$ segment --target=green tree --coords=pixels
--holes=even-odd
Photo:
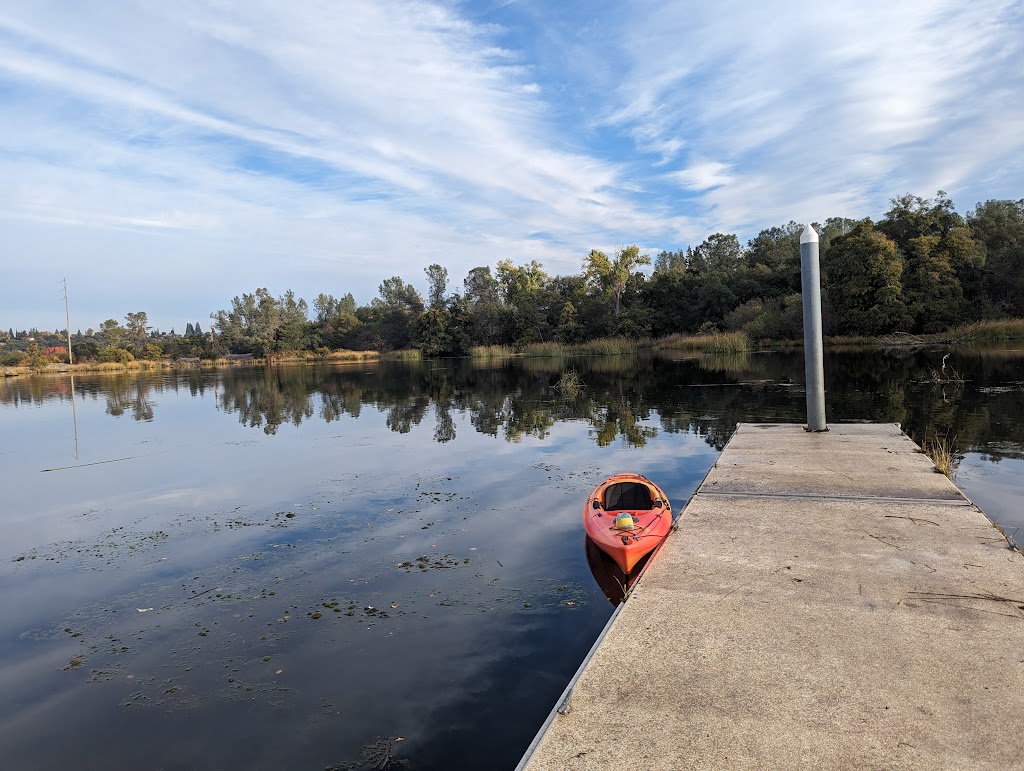
[[[583,338],[583,326],[579,323],[577,311],[572,302],[566,301],[563,306],[556,331],[556,337],[558,341],[567,344],[575,344],[581,342]]]
[[[641,255],[638,246],[633,245],[618,250],[614,259],[609,259],[601,250],[592,250],[584,260],[584,274],[589,282],[600,292],[606,293],[611,297],[613,315],[617,317],[621,311],[623,293],[632,275],[643,265],[651,265],[650,255]]]
[[[26,352],[27,356],[28,365],[34,369],[39,370],[45,368],[49,362],[47,358],[40,349],[38,342],[31,342]]]
[[[109,348],[117,348],[123,346],[127,332],[115,319],[108,319],[101,323],[97,334],[103,346]]]
[[[375,307],[403,310],[416,313],[424,311],[424,303],[422,298],[413,286],[405,282],[398,275],[383,281],[379,286],[379,297],[372,300],[371,305]]]
[[[426,357],[437,357],[450,355],[453,346],[453,342],[448,329],[451,320],[450,315],[446,310],[430,307],[416,320],[416,343],[420,350],[422,355]]]
[[[692,251],[689,259],[688,270],[695,273],[709,273],[723,278],[733,276],[740,267],[742,252],[738,239],[734,234],[714,233]]]
[[[800,239],[803,231],[803,226],[791,220],[786,226],[769,228],[761,231],[755,238],[749,241],[743,258],[746,268],[744,276],[755,283],[756,287],[744,293],[758,298],[767,299],[785,295],[801,289]]]
[[[830,305],[838,330],[842,334],[876,335],[896,330],[905,330],[910,326],[911,320],[902,297],[903,262],[894,242],[881,233],[874,230],[870,220],[864,220],[846,235],[838,237],[832,244],[825,262],[825,281]]]
[[[910,194],[889,200],[892,206],[883,219],[878,222],[876,227],[897,245],[905,253],[913,239],[923,236],[945,236],[951,228],[964,225],[963,219],[955,210],[952,202],[944,191],[938,190],[934,201]]]
[[[313,300],[313,306],[316,313],[316,321],[319,323],[325,323],[338,314],[338,301],[330,294],[321,293]]]
[[[464,297],[468,303],[468,318],[467,333],[472,344],[492,345],[500,339],[502,323],[502,309],[497,280],[492,276],[489,266],[471,268],[463,282]]]
[[[428,305],[431,309],[440,310],[445,307],[448,278],[448,270],[438,264],[434,263],[424,269],[428,279]]]
[[[1024,199],[1016,200],[989,200],[984,203],[978,203],[967,219],[973,239],[982,244],[985,250],[985,267],[982,280],[985,293],[990,299],[997,313],[1024,318]]]
[[[539,342],[548,339],[550,330],[547,320],[547,302],[551,296],[545,291],[549,278],[541,264],[535,260],[516,266],[511,259],[505,259],[497,262],[497,281],[500,295],[505,307],[502,317],[505,338],[508,342],[521,343]]]
[[[293,291],[289,289],[278,300],[279,306],[280,322],[275,337],[275,351],[296,351],[304,349],[308,340],[308,305],[302,298],[296,299]]]
[[[150,329],[148,322],[147,312],[142,311],[138,312],[125,314],[126,326],[126,336],[131,345],[136,356],[138,355]]]
[[[142,349],[142,353],[145,359],[156,361],[162,359],[164,354],[163,348],[158,344],[150,342],[143,345]]]
[[[664,250],[655,257],[653,265],[653,271],[654,275],[674,273],[680,274],[686,271],[686,253],[682,250],[670,252]]]
[[[228,350],[237,353],[253,353],[259,356],[267,355],[275,350],[275,342],[282,323],[282,302],[273,297],[266,288],[258,288],[253,294],[244,293],[239,297],[233,297],[231,310],[220,310],[210,315],[214,322],[214,326]]]
[[[942,239],[936,235],[913,237],[905,249],[906,265],[903,278],[903,296],[915,330],[928,333],[951,329],[958,322],[963,301],[962,287],[951,264],[949,253],[941,248]]]
[[[101,363],[117,363],[126,365],[136,359],[131,352],[122,347],[106,347],[100,353],[98,359]]]
[[[373,299],[369,307],[357,309],[356,316],[361,323],[346,339],[358,345],[382,351],[404,349],[413,344],[416,336],[416,321],[425,308],[422,298],[412,285],[407,283],[397,275],[382,282],[379,286],[379,297]]]

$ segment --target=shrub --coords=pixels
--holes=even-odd
[[[99,359],[100,363],[116,363],[126,365],[135,360],[134,355],[126,349],[118,347],[105,348],[100,352]]]

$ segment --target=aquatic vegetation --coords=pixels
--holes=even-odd
[[[572,347],[574,353],[593,355],[616,355],[631,354],[642,348],[650,348],[652,344],[649,339],[637,340],[624,337],[605,337],[578,344]]]
[[[567,398],[574,399],[581,393],[584,383],[579,374],[574,369],[564,371],[554,387],[558,391]]]
[[[922,447],[926,455],[932,460],[936,472],[941,473],[950,478],[959,458],[955,448],[956,440],[955,436],[951,441],[948,437],[940,437],[934,434],[930,439],[926,439]]]
[[[392,351],[384,354],[380,357],[387,360],[414,361],[420,361],[422,357],[419,349],[407,349],[403,350]]]
[[[474,346],[471,350],[470,355],[472,359],[495,359],[508,358],[517,355],[515,350],[509,346],[499,345]]]
[[[743,332],[720,333],[689,335],[676,334],[660,339],[656,344],[656,349],[670,349],[697,350],[712,353],[734,353],[750,350],[751,344],[749,337]]]

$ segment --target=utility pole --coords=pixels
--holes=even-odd
[[[68,348],[69,365],[73,365],[70,330],[69,309],[66,277],[62,279],[63,283],[63,292],[65,301],[66,319],[66,328]]]

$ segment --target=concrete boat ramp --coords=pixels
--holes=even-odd
[[[798,425],[742,424],[680,517],[678,528],[659,551],[593,651],[558,713],[554,711],[520,765],[529,769],[838,768],[1024,768],[1024,556],[1010,548],[1002,535],[894,424],[834,424],[828,433],[807,433]]]

